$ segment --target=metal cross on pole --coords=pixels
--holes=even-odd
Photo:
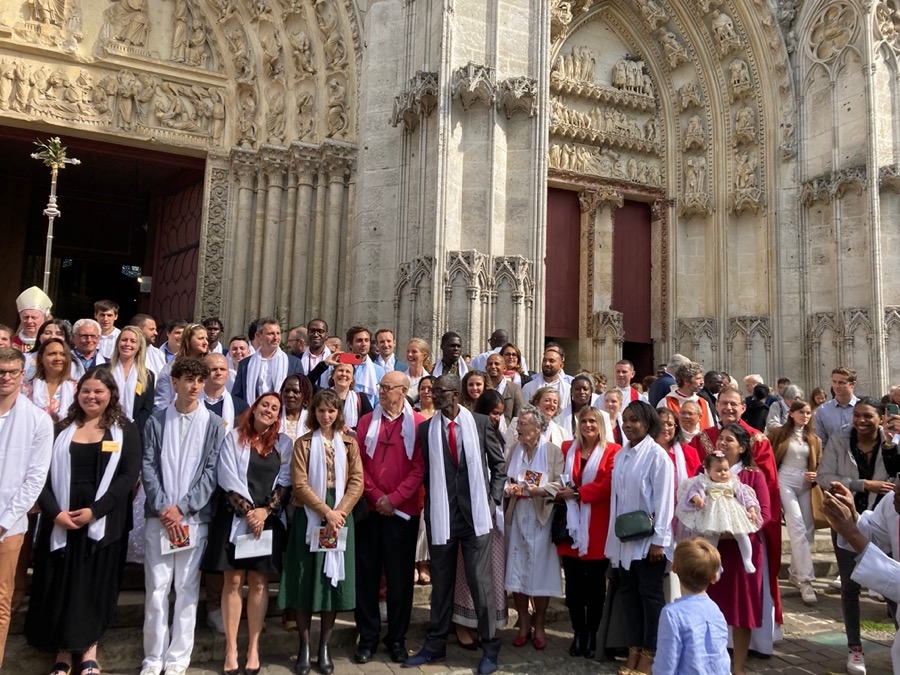
[[[81,163],[78,159],[66,157],[66,148],[62,145],[59,137],[53,137],[46,142],[36,141],[35,145],[39,148],[39,152],[31,154],[31,158],[40,160],[51,169],[51,187],[48,205],[42,213],[49,218],[48,231],[46,242],[44,268],[43,291],[46,295],[49,290],[51,256],[54,220],[62,215],[57,206],[56,192],[58,171],[64,168],[66,164],[77,165]]]

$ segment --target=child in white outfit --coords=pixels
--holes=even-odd
[[[759,504],[754,489],[740,482],[738,478],[730,472],[728,461],[723,453],[717,451],[707,455],[704,461],[705,472],[683,482],[680,488],[676,516],[683,525],[716,546],[722,533],[730,533],[738,543],[746,573],[756,573],[752,560],[752,546],[748,535],[760,529]]]

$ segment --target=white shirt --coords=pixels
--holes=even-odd
[[[627,440],[614,459],[609,530],[606,547],[606,554],[614,566],[629,570],[632,561],[646,559],[651,545],[669,548],[673,539],[672,522],[674,514],[674,467],[666,452],[648,435],[634,448]],[[617,516],[639,510],[645,511],[653,517],[654,535],[643,539],[623,543],[615,536],[615,521]]]
[[[107,335],[100,335],[98,350],[108,361],[111,357],[114,350],[116,340],[121,331],[117,328],[114,327],[112,331]]]
[[[523,397],[526,402],[530,401],[536,391],[543,387],[550,387],[556,390],[559,395],[559,409],[556,416],[560,415],[560,412],[571,404],[571,385],[563,379],[563,374],[561,371],[556,381],[551,382],[547,382],[542,375],[538,375],[525,385],[522,390]]]
[[[156,375],[158,375],[166,365],[166,357],[160,349],[153,345],[148,345],[146,352],[145,365],[150,370]]]
[[[396,363],[396,355],[392,353],[386,360],[380,355],[375,359],[375,363],[382,366],[385,372],[393,371]]]

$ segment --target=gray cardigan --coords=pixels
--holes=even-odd
[[[217,484],[216,466],[220,449],[226,433],[226,427],[221,417],[211,412],[203,445],[202,461],[195,469],[189,492],[176,504],[186,517],[197,516],[200,522],[207,523],[212,520],[212,506],[211,499]],[[160,458],[165,427],[166,408],[155,412],[149,417],[143,431],[144,444],[141,477],[146,496],[145,517],[158,518],[161,511],[169,505],[162,483],[161,464]]]
[[[823,489],[827,490],[832,482],[840,482],[853,492],[864,492],[864,482],[859,476],[858,466],[850,448],[850,437],[843,435],[831,435],[823,453],[817,471],[816,481]],[[873,480],[882,481],[890,481],[891,479],[886,468],[880,447],[884,439],[880,430],[876,448],[878,455],[873,474]],[[869,493],[868,498],[869,508],[873,508],[878,495],[874,493]]]

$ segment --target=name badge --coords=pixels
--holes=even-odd
[[[103,453],[116,453],[120,452],[121,448],[121,443],[116,441],[103,441],[101,449]]]
[[[143,393],[143,388],[142,383],[138,382],[135,388],[135,393],[138,397],[139,396]]]

